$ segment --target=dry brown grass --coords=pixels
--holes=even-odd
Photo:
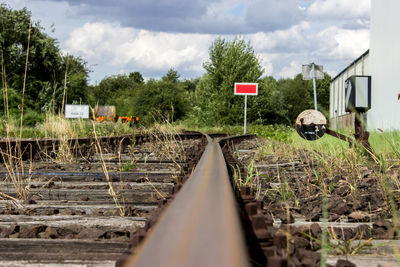
[[[119,212],[120,216],[125,216],[126,212],[125,211],[125,206],[120,203],[119,197],[114,187],[113,181],[110,177],[107,166],[105,161],[104,156],[102,145],[100,141],[97,136],[95,123],[93,123],[93,131],[95,139],[95,146],[97,154],[101,157],[100,158],[101,162],[103,171],[105,175],[105,177],[109,187],[108,192],[108,194],[112,197],[113,201]],[[122,203],[124,203],[124,199],[122,199]]]

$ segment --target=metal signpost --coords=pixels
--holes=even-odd
[[[258,83],[235,83],[234,88],[234,94],[237,95],[243,95],[245,96],[244,111],[244,134],[246,134],[246,130],[247,110],[247,96],[250,95],[258,95]]]
[[[314,109],[317,110],[317,102],[316,83],[316,79],[322,79],[324,78],[323,67],[322,65],[317,65],[314,63],[310,63],[312,64],[302,65],[302,70],[303,80],[308,80],[312,79],[313,80],[314,100]]]

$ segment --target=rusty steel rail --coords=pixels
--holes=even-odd
[[[26,138],[21,139],[17,138],[13,138],[9,139],[5,138],[0,138],[0,162],[3,162],[3,154],[7,155],[13,152],[20,152],[19,156],[21,156],[25,161],[33,158],[42,152],[45,151],[47,155],[57,151],[58,148],[61,144],[66,142],[72,150],[72,152],[79,153],[89,149],[96,141],[95,137],[80,137],[78,138],[73,138],[63,141],[59,139],[53,138],[30,139]],[[128,134],[130,135],[100,136],[96,140],[103,144],[107,144],[110,146],[126,146],[134,144],[138,144],[151,141],[155,137],[150,134]],[[173,134],[174,137],[182,140],[193,139],[200,139],[203,135],[199,132],[188,132],[186,133],[179,133]],[[222,134],[216,135],[217,136],[223,136]]]
[[[221,267],[250,266],[249,258],[236,201],[221,148],[218,142],[207,136],[208,144],[193,173],[176,196],[174,200],[169,204],[161,215],[157,223],[134,253],[124,262],[123,266],[169,266],[173,267],[200,266],[216,266]]]

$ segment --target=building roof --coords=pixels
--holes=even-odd
[[[335,80],[350,68],[358,61],[364,57],[369,54],[369,48],[368,50],[364,52],[364,53],[351,63],[343,70],[337,75],[333,78],[332,77],[331,82],[333,82]]]

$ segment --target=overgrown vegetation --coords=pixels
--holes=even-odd
[[[267,160],[272,162],[271,167],[276,163],[276,173],[272,176],[260,175],[271,183],[277,183],[281,185],[276,189],[263,188],[262,192],[272,203],[278,200],[294,208],[305,207],[301,205],[317,205],[313,212],[321,212],[321,196],[325,196],[329,199],[328,210],[335,213],[336,206],[340,206],[340,201],[345,200],[341,210],[336,212],[343,212],[348,215],[353,211],[358,211],[353,216],[358,219],[363,220],[373,217],[384,218],[388,217],[397,222],[397,215],[400,184],[398,169],[400,165],[399,149],[400,145],[400,139],[397,132],[389,132],[385,133],[371,132],[371,142],[377,157],[372,157],[360,147],[354,146],[330,136],[325,136],[319,140],[310,142],[299,137],[293,130],[285,142],[278,142],[274,140],[270,140],[261,145],[253,160],[248,162],[250,167],[256,159],[258,163]],[[303,172],[302,177],[294,174],[299,171]],[[287,162],[280,165],[282,161]]]
[[[261,196],[268,212],[273,214],[274,219],[279,218],[283,225],[279,231],[285,232],[291,244],[300,241],[295,231],[300,231],[306,239],[307,247],[321,252],[321,266],[326,266],[327,255],[339,254],[347,257],[358,254],[370,254],[371,240],[376,239],[388,239],[397,238],[399,226],[400,188],[399,170],[400,164],[400,140],[398,132],[372,132],[370,137],[371,143],[378,158],[372,157],[359,146],[350,146],[345,142],[327,135],[316,141],[307,141],[298,136],[296,132],[289,129],[282,135],[286,138],[269,138],[265,140],[260,140],[239,146],[243,152],[237,152],[249,173],[241,181],[239,172],[235,173],[236,184],[251,186],[254,192]],[[370,225],[351,230],[340,225],[343,221],[369,223]],[[287,222],[294,222],[295,218],[302,218],[311,223],[298,229]],[[246,154],[247,147],[258,146],[257,152],[253,154]],[[342,133],[350,136],[352,131],[346,130]],[[395,252],[396,258],[399,253]],[[261,180],[261,190],[259,185]]]

